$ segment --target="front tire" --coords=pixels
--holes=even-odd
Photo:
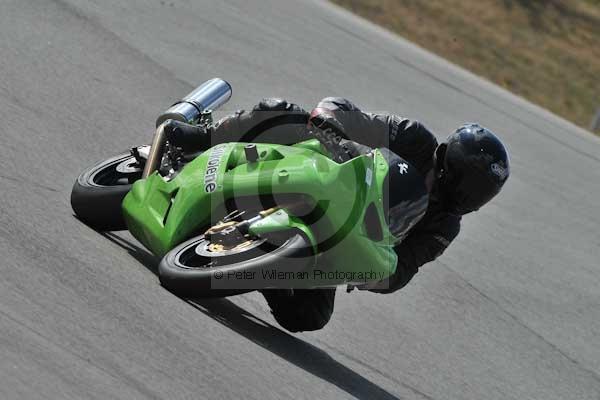
[[[142,171],[134,157],[129,153],[124,153],[101,162],[85,170],[78,178],[74,184],[71,195],[71,202],[72,208],[78,218],[96,230],[105,231],[127,230],[121,209],[122,201],[130,190],[133,182],[141,178]]]
[[[288,271],[297,271],[304,270],[314,262],[312,247],[305,237],[291,231],[288,237],[274,245],[262,239],[259,244],[247,246],[244,250],[226,251],[208,256],[204,250],[208,242],[203,236],[194,238],[177,246],[164,256],[159,265],[159,278],[162,286],[180,297],[189,298],[212,297],[224,297],[248,292],[261,289],[260,282],[251,280],[234,282],[236,287],[230,289],[226,287],[227,281],[222,281],[215,280],[217,276],[231,276],[236,273],[241,273],[245,276],[253,276],[260,279],[265,268],[271,269],[276,268]],[[213,283],[221,283],[220,287],[213,287]]]

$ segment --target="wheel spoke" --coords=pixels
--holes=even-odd
[[[98,170],[92,177],[92,181],[95,185],[102,186],[130,185],[141,177],[141,169],[135,167],[135,158],[131,156],[124,159],[120,159],[106,165],[101,169]]]

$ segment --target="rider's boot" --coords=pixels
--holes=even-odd
[[[193,125],[174,120],[167,120],[164,125],[164,129],[168,142],[175,146],[182,148],[185,153],[193,153],[204,150],[211,147],[211,143],[210,130],[201,125]]]

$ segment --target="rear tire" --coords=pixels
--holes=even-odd
[[[136,162],[135,158],[129,153],[124,153],[101,162],[86,170],[79,176],[73,187],[71,195],[71,202],[72,208],[78,218],[94,229],[102,231],[114,231],[127,229],[121,209],[122,201],[130,190],[133,182],[141,178],[142,172],[139,168],[133,166]]]

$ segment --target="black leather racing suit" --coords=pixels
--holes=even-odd
[[[434,135],[421,123],[391,114],[380,114],[364,113],[347,99],[330,97],[323,99],[311,113],[311,118],[323,120],[334,118],[334,123],[327,124],[335,130],[340,128],[349,140],[374,148],[386,147],[415,166],[424,177],[433,167],[434,154],[438,144]],[[409,282],[421,266],[438,258],[459,233],[461,217],[444,211],[444,205],[435,192],[431,194],[427,213],[400,244],[394,248],[398,256],[398,263],[396,271],[389,281],[389,288],[371,291],[381,293],[389,293],[399,290]]]
[[[298,106],[279,99],[265,99],[249,112],[240,111],[219,121],[212,136],[212,142],[247,141],[288,144],[308,139],[306,125],[309,119],[317,126],[325,122],[328,127],[350,141],[343,140],[342,145],[346,147],[349,153],[359,153],[365,149],[386,147],[412,164],[425,176],[432,168],[437,141],[434,135],[420,123],[391,114],[378,114],[364,113],[347,99],[330,97],[322,100],[310,115]],[[431,195],[427,213],[400,244],[394,248],[398,256],[398,265],[395,273],[386,284],[386,288],[371,290],[380,293],[391,293],[405,286],[418,271],[421,266],[439,257],[460,231],[460,217],[445,212],[443,202],[439,200],[434,191]],[[288,330],[295,331],[320,329],[328,322],[333,311],[335,288],[314,290],[267,290],[263,292],[278,322]]]

